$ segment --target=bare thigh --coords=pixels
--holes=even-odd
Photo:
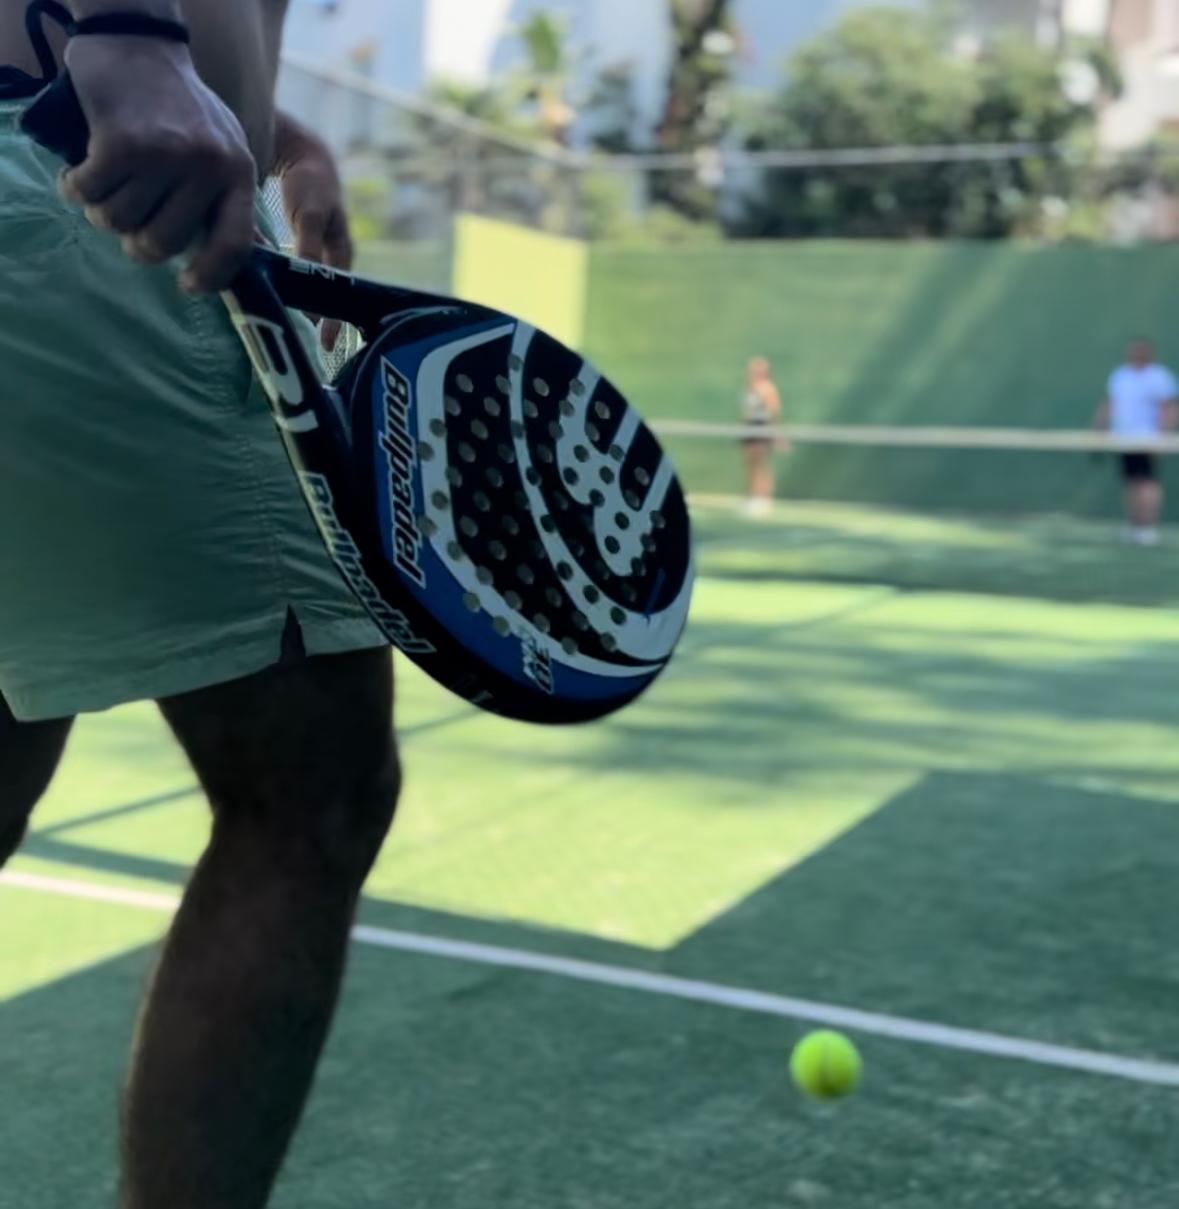
[[[29,723],[18,722],[0,695],[0,864],[13,852],[22,837],[32,810],[47,788],[60,761],[73,720],[66,719]]]

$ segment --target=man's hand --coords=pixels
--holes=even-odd
[[[288,115],[280,112],[276,119],[276,153],[275,172],[280,182],[285,212],[295,236],[297,256],[347,271],[352,268],[354,253],[340,177],[331,151],[319,138]],[[320,336],[323,347],[330,352],[335,346],[342,325],[329,319],[322,324]]]
[[[243,131],[237,119],[197,75],[186,45],[147,38],[90,35],[72,40],[65,59],[92,132],[88,160],[62,175],[61,190],[66,199],[82,205],[91,224],[121,234],[126,253],[146,263],[159,263],[192,249],[192,257],[180,283],[187,290],[212,292],[226,288],[248,258],[253,242],[256,169]]]

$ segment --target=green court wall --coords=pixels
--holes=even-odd
[[[1129,337],[1153,335],[1163,359],[1179,365],[1179,246],[1119,248],[1075,245],[824,242],[729,243],[671,250],[595,246],[590,254],[586,350],[651,416],[723,421],[736,420],[746,360],[756,354],[771,358],[788,420],[823,423],[1085,428]],[[1109,514],[1117,509],[1118,487],[1112,464],[1073,454],[809,447],[780,458],[780,494],[793,497],[877,502],[921,508]],[[672,447],[692,490],[737,491],[742,480],[735,442],[676,440]]]

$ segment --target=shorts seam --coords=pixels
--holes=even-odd
[[[268,506],[256,453],[252,442],[240,424],[235,424],[235,443],[249,479],[249,487],[257,513],[264,528],[264,540],[269,555],[271,585],[281,600],[288,603],[292,596],[276,522]],[[244,385],[226,370],[216,351],[219,342],[211,307],[199,300],[195,310],[195,326],[198,336],[198,354],[205,367],[210,380],[224,384],[226,394],[234,399],[234,419],[247,414],[255,397],[256,385],[252,369],[247,373]],[[233,353],[245,359],[246,355],[235,334],[233,338]],[[272,427],[270,437],[279,440]]]

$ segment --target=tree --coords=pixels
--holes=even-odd
[[[555,14],[540,10],[513,31],[522,57],[511,68],[485,84],[473,85],[447,80],[434,81],[429,90],[431,99],[515,136],[560,144],[567,142],[570,127],[576,115],[568,99],[576,59],[569,47],[567,22]]]
[[[634,69],[630,63],[609,64],[598,71],[581,109],[581,116],[591,145],[597,149],[610,154],[628,154],[640,149],[635,142],[640,110],[636,101]]]
[[[657,140],[662,150],[675,152],[694,149],[720,132],[720,125],[710,111],[710,101],[718,90],[728,83],[733,33],[731,22],[732,0],[672,0],[673,57],[663,115],[657,130]]]
[[[655,133],[658,150],[671,153],[697,152],[715,147],[724,137],[728,124],[727,87],[730,81],[732,53],[736,45],[732,18],[733,0],[672,0],[673,52],[664,111]],[[663,173],[655,177],[652,190],[655,201],[666,203],[691,218],[711,217],[717,203],[713,184],[693,173]]]
[[[611,152],[650,150],[650,143],[636,137],[639,124],[632,68],[627,64],[601,65],[591,88],[574,96],[579,52],[570,45],[567,21],[541,10],[515,29],[515,65],[482,84],[436,79],[426,93],[434,111],[417,119],[417,147],[389,153],[400,188],[385,225],[393,233],[436,228],[440,216],[467,209],[552,230],[594,238],[642,239],[650,229],[677,241],[718,237],[716,225],[694,220],[715,214],[715,197],[690,174],[657,196],[643,198],[634,178],[618,172],[586,172],[562,153],[576,116],[586,119],[582,128],[592,146]],[[719,137],[717,91],[728,76],[723,34],[729,0],[675,0],[679,55],[672,76],[676,101],[669,100],[660,138],[676,140],[684,151],[713,145]],[[474,119],[483,130],[455,118]]]
[[[438,78],[428,87],[422,112],[400,116],[382,145],[383,176],[397,185],[388,197],[384,233],[395,236],[442,231],[454,212],[471,211],[542,225],[547,222],[552,165],[543,153],[537,123],[519,80],[497,80],[483,85]]]
[[[526,56],[524,83],[525,94],[536,103],[540,133],[549,140],[563,145],[567,143],[570,130],[576,115],[568,100],[568,94],[573,67],[573,57],[568,48],[568,30],[566,22],[552,13],[541,11],[534,14],[517,32]]]
[[[574,194],[569,172],[544,153],[544,145],[565,143],[575,114],[566,100],[574,64],[565,21],[541,10],[514,31],[520,58],[511,69],[480,85],[445,79],[433,80],[426,95],[436,108],[434,115],[421,120],[421,132],[430,154],[397,164],[397,178],[423,186],[417,193],[402,190],[412,201],[397,218],[395,226],[414,228],[429,224],[441,194],[443,213],[465,210],[487,213],[552,229],[568,229]],[[453,120],[454,116],[472,119],[485,129],[481,131]]]
[[[1010,36],[999,36],[975,55],[954,53],[953,28],[944,8],[923,12],[897,8],[872,8],[850,13],[835,27],[798,51],[789,64],[785,84],[755,121],[746,143],[752,149],[835,149],[944,144],[1023,143],[1054,145],[1077,137],[1093,126],[1095,98],[1084,104],[1068,96],[1062,54]],[[798,235],[1002,237],[1034,227],[1047,199],[1067,199],[1076,187],[1076,165],[1055,156],[1034,154],[1022,159],[933,164],[895,164],[767,173],[742,223],[743,233],[769,236]]]

